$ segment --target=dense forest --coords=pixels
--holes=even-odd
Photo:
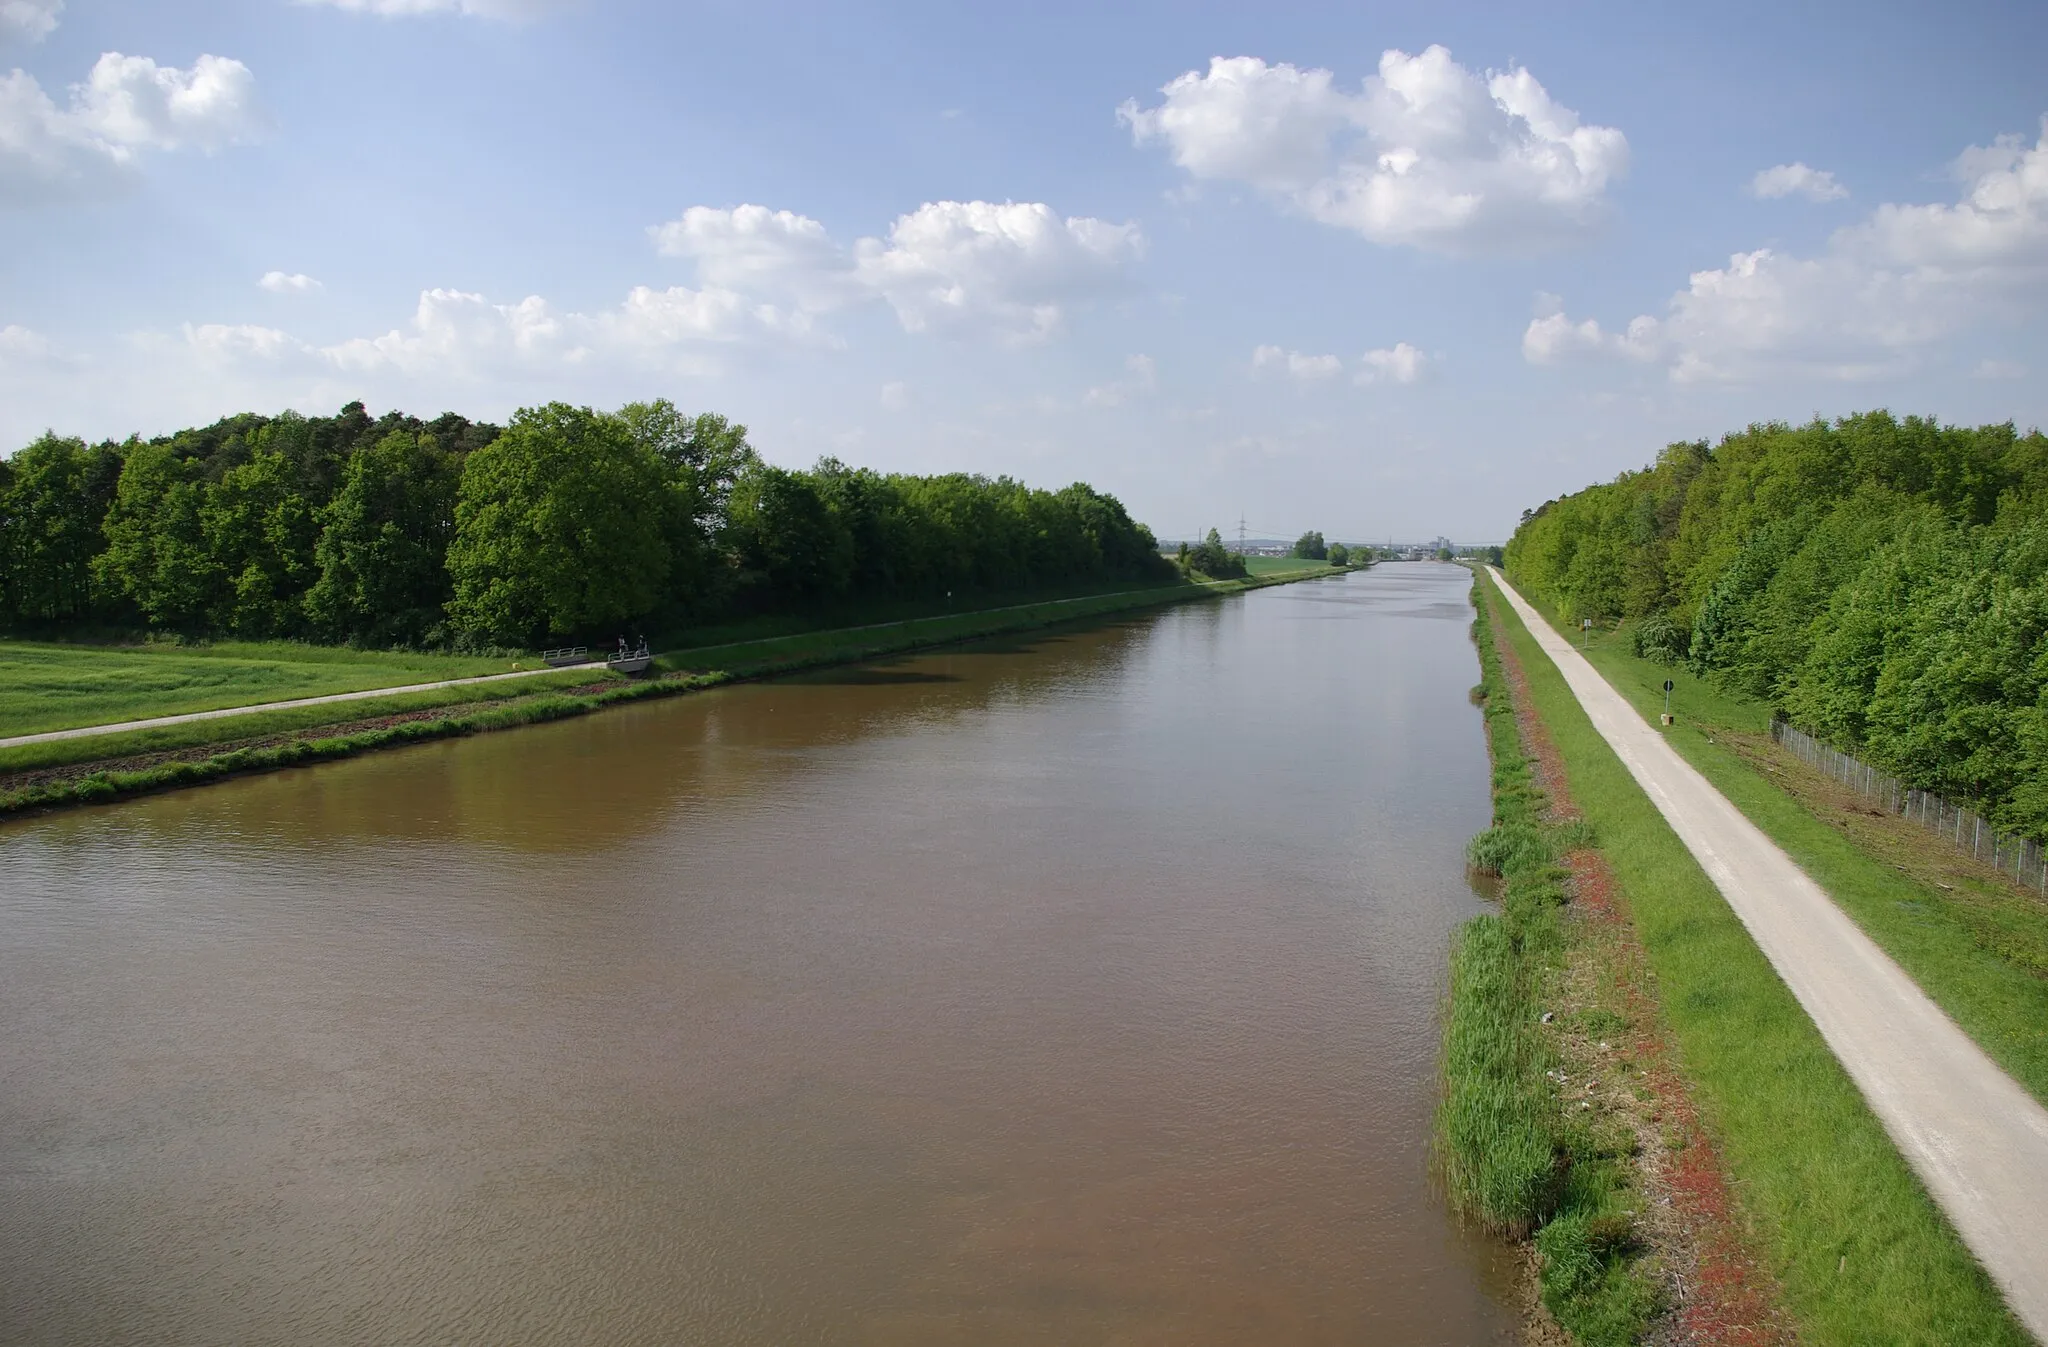
[[[503,429],[449,414],[427,422],[394,412],[373,420],[357,402],[331,417],[241,415],[155,439],[93,445],[49,433],[0,463],[0,627],[43,633],[146,628],[197,636],[306,639],[374,646],[530,647],[577,638],[609,639],[625,625],[671,631],[685,624],[871,600],[936,598],[1171,577],[1150,533],[1113,498],[1078,483],[1054,493],[964,473],[924,477],[855,470],[828,458],[807,472],[771,467],[747,444],[745,427],[658,401],[606,412],[557,404],[519,410]]]
[[[2004,827],[2048,838],[2048,437],[2007,424],[1965,428],[1880,411],[1801,426],[1758,424],[1719,442],[1673,443],[1652,466],[1527,511],[1505,554],[1507,571],[1524,592],[1548,601],[1569,620],[1630,618],[1637,652],[1688,665],[1723,686],[1766,700],[1790,721],[1918,786],[1976,803]]]

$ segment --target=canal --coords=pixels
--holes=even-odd
[[[12,1343],[1450,1343],[1504,1340],[1509,1254],[1450,1220],[1428,1178],[1428,1137],[1448,936],[1481,906],[1463,879],[1462,846],[1489,813],[1464,569],[1411,563],[1156,612],[1089,629],[1033,634],[0,826],[0,1336]]]

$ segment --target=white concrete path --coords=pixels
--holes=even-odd
[[[1685,761],[1584,658],[1493,570],[1502,592],[1560,671],[1592,722],[1706,871],[1816,1026],[1916,1172],[2035,1338],[2048,1342],[2048,1111],[2005,1074],[1788,856]]]
[[[562,668],[552,667],[407,685],[370,689],[188,713],[0,738],[0,748],[95,736],[288,709],[407,694],[564,672]],[[595,667],[603,668],[602,660],[592,662]]]

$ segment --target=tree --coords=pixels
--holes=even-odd
[[[6,476],[0,480],[0,621],[50,622],[81,617],[93,607],[92,562],[107,544],[100,526],[120,471],[120,459],[111,447],[89,450],[82,441],[47,433],[5,462]]]
[[[462,472],[447,564],[454,593],[448,611],[454,628],[470,643],[532,644],[595,633],[606,626],[644,615],[655,605],[667,576],[668,474],[659,458],[638,442],[625,418],[559,403],[519,410],[502,436],[469,456]]]
[[[207,492],[195,460],[181,458],[170,443],[160,441],[130,447],[103,525],[107,546],[92,561],[95,580],[128,601],[153,626],[201,630],[220,602],[224,579],[207,543],[201,516]]]
[[[421,645],[434,639],[452,591],[445,558],[454,530],[459,468],[432,434],[396,430],[350,457],[337,494],[320,513],[321,532],[315,555],[319,576],[304,600],[309,619],[329,638],[366,646]]]
[[[764,589],[801,605],[810,605],[839,596],[849,588],[854,569],[854,542],[850,531],[809,476],[758,463],[742,474],[729,499],[727,535],[740,561],[744,582],[757,591]]]
[[[1318,531],[1305,532],[1294,544],[1290,554],[1296,558],[1320,560],[1327,559],[1327,547],[1323,535]]]
[[[1215,579],[1243,578],[1248,573],[1242,556],[1232,552],[1225,546],[1217,529],[1211,528],[1202,542],[1188,552],[1188,564],[1192,569]]]
[[[302,596],[315,576],[316,513],[314,504],[299,492],[283,454],[261,449],[248,460],[228,470],[208,490],[200,511],[200,531],[212,566],[223,582],[217,606],[209,615],[209,625],[245,636],[264,637],[295,633],[303,624]]]
[[[1350,550],[1343,544],[1339,543],[1328,546],[1327,559],[1332,566],[1342,567],[1350,565],[1351,557]]]

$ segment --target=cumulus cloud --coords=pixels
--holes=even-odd
[[[391,17],[405,17],[444,13],[513,21],[529,20],[571,7],[576,0],[295,0],[301,5],[331,7],[345,11]]]
[[[1275,345],[1259,345],[1254,350],[1251,363],[1254,371],[1275,371],[1302,382],[1311,382],[1326,379],[1341,372],[1342,360],[1334,354],[1312,355],[1284,349]]]
[[[1158,142],[1192,178],[1248,183],[1320,222],[1356,231],[1374,242],[1456,254],[1524,252],[1580,236],[1600,219],[1609,183],[1626,172],[1629,146],[1617,128],[1582,124],[1576,112],[1556,102],[1530,72],[1520,67],[1477,74],[1461,65],[1440,45],[1416,55],[1389,49],[1356,94],[1339,88],[1331,72],[1247,57],[1213,58],[1207,73],[1188,71],[1163,87],[1164,102],[1149,109],[1128,100],[1117,112],[1138,145]]]
[[[1097,407],[1118,407],[1134,397],[1149,394],[1157,388],[1157,363],[1148,355],[1140,353],[1129,356],[1125,363],[1125,377],[1089,389],[1083,399],[1085,405]]]
[[[1042,339],[1061,328],[1069,304],[1115,293],[1126,285],[1127,269],[1143,255],[1146,241],[1137,226],[1083,217],[1062,218],[1044,203],[939,201],[898,217],[884,238],[861,238],[848,248],[835,242],[818,220],[748,204],[728,210],[699,206],[649,231],[660,253],[694,260],[701,283],[775,299],[802,313],[818,314],[875,298],[889,303],[905,331],[978,330],[1022,340]]]
[[[0,204],[22,206],[107,187],[133,168],[141,152],[193,149],[209,152],[259,137],[268,129],[268,119],[257,101],[253,74],[238,60],[202,54],[190,69],[159,66],[149,58],[107,52],[95,63],[86,81],[71,88],[68,105],[60,109],[30,74],[18,69],[0,77]]]
[[[262,289],[275,294],[304,294],[314,292],[324,288],[317,279],[302,273],[286,273],[280,270],[273,270],[265,273],[257,282]]]
[[[52,348],[48,339],[25,327],[11,324],[0,328],[0,363],[13,364],[28,364],[41,362],[51,356]]]
[[[1817,203],[1846,198],[1850,193],[1837,182],[1832,172],[1814,169],[1801,162],[1775,166],[1758,172],[1749,183],[1749,192],[1758,198],[1773,199],[1799,195]]]
[[[1561,312],[1537,317],[1523,335],[1524,356],[1543,364],[1577,353],[1602,353],[1663,362],[1676,380],[1740,380],[1787,372],[1851,379],[1877,376],[1910,365],[1919,351],[1971,327],[2035,315],[2048,291],[2048,117],[2032,146],[2014,135],[1966,151],[1952,166],[1962,190],[1954,204],[1881,204],[1862,221],[1836,231],[1818,256],[1802,257],[1766,248],[1734,254],[1725,267],[1697,271],[1658,316],[1639,315],[1622,332],[1607,332],[1592,318],[1574,323]]]
[[[1384,382],[1412,384],[1420,380],[1425,370],[1427,358],[1421,350],[1406,342],[1401,342],[1390,348],[1377,348],[1363,353],[1355,382],[1363,385]]]
[[[57,27],[65,0],[0,0],[0,44],[12,42],[39,42]]]

